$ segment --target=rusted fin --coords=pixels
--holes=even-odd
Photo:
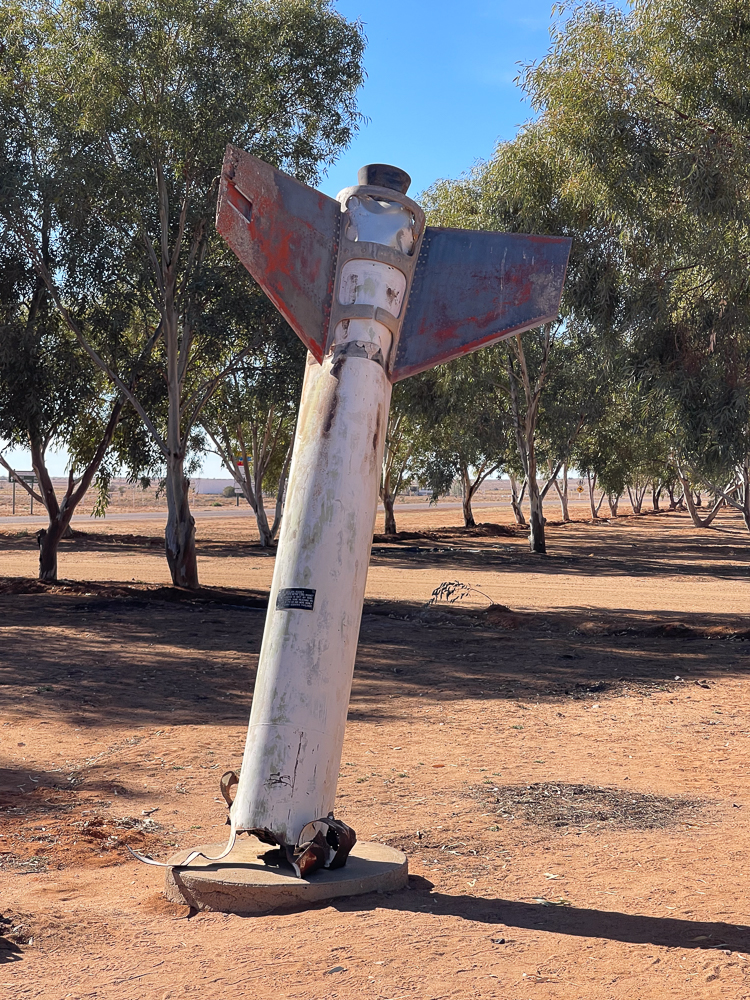
[[[558,313],[572,240],[566,238],[427,227],[421,249],[391,375],[394,382],[556,318]]]
[[[329,853],[329,860],[326,866],[330,869],[341,868],[345,863],[356,842],[356,834],[353,828],[338,820],[335,820],[331,813],[327,818],[328,828],[326,836],[327,842],[333,853]]]
[[[316,359],[322,361],[330,314],[341,214],[339,203],[236,147],[229,145],[226,151],[222,172],[216,219],[217,229]]]

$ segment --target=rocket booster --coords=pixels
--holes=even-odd
[[[227,793],[233,833],[245,831],[283,847],[300,876],[320,866],[342,865],[354,841],[354,831],[332,817],[373,533],[392,383],[557,317],[570,247],[570,239],[428,227],[420,207],[406,196],[410,178],[397,168],[375,163],[360,170],[359,183],[331,199],[231,145],[225,155],[217,212],[217,229],[309,349],[291,468],[244,755],[233,801]]]

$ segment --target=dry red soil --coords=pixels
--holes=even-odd
[[[50,588],[33,584],[34,539],[8,532],[0,541],[0,997],[19,998],[317,998],[557,1000],[645,1000],[750,997],[750,917],[747,896],[750,832],[750,638],[748,536],[738,521],[725,514],[714,530],[698,532],[681,513],[550,527],[548,557],[532,557],[512,525],[468,534],[447,528],[456,512],[404,515],[399,526],[428,535],[375,542],[336,811],[364,839],[400,846],[409,856],[409,889],[255,918],[189,911],[163,900],[163,872],[128,859],[125,843],[164,859],[178,848],[222,841],[227,833],[218,777],[240,763],[273,557],[259,550],[248,527],[228,520],[200,526],[200,567],[208,589],[190,598],[163,588],[163,556],[145,524],[119,524],[63,543],[60,566],[70,583]],[[489,594],[452,607],[424,605],[436,585],[456,579]]]

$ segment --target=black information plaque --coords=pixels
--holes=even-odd
[[[314,604],[316,591],[314,589],[302,588],[285,588],[278,591],[276,602],[276,610],[291,610],[289,609],[312,611],[314,608]]]

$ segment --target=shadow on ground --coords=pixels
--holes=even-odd
[[[401,532],[396,536],[376,535],[371,564],[394,568],[440,567],[447,571],[491,570],[498,574],[515,573],[523,566],[537,574],[608,577],[622,575],[645,578],[664,574],[667,565],[672,576],[705,576],[728,580],[750,579],[750,537],[737,516],[727,514],[708,529],[694,529],[683,513],[663,511],[594,521],[548,522],[548,555],[532,555],[528,550],[526,530],[515,525],[485,523],[469,529],[459,526]],[[163,554],[163,537],[144,535],[77,532],[60,543],[62,553],[82,552],[105,555],[116,551]],[[236,558],[241,555],[273,559],[276,547],[262,548],[257,540],[220,540],[198,537],[197,550],[200,557]],[[7,551],[37,549],[34,534],[8,532],[0,534],[0,545]]]
[[[432,697],[446,700],[472,698],[599,698],[635,689],[641,692],[746,672],[750,665],[750,625],[729,615],[623,612],[604,614],[580,607],[553,613],[515,613],[496,605],[486,611],[436,610],[406,602],[370,602],[364,610],[350,714],[354,719],[387,718],[391,698]],[[76,726],[152,723],[243,725],[248,716],[264,620],[263,607],[206,603],[203,599],[164,600],[108,596],[104,584],[94,593],[5,593],[0,664],[0,705],[23,715],[61,714]]]
[[[18,936],[14,929],[14,922],[12,918],[4,914],[0,913],[0,965],[19,961],[22,957],[22,953],[18,943],[13,939]]]
[[[410,889],[418,891],[394,893],[388,896],[361,897],[333,903],[342,913],[387,907],[395,911],[416,912],[427,909],[438,917],[453,916],[502,928],[504,933],[497,936],[507,938],[514,928],[535,930],[578,937],[597,938],[633,944],[649,944],[686,949],[721,949],[750,954],[750,927],[716,922],[693,921],[566,906],[547,905],[495,898],[491,899],[473,896],[431,892],[432,883],[421,877],[410,876]]]

